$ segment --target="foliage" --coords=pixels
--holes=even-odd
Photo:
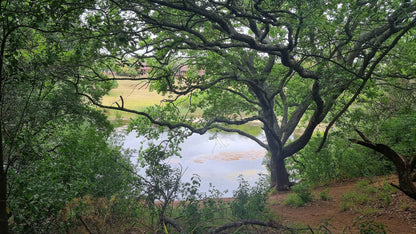
[[[357,218],[354,222],[353,226],[358,228],[361,234],[378,233],[383,233],[383,234],[387,233],[387,226],[381,223],[376,222],[373,220],[368,221],[361,218]]]
[[[292,187],[293,193],[289,194],[287,198],[282,202],[286,205],[294,206],[295,207],[299,207],[303,206],[307,203],[313,201],[313,196],[308,185],[305,183],[301,183],[297,184]]]
[[[416,94],[412,87],[413,85],[411,81],[401,80],[392,78],[386,79],[387,85],[382,85],[382,82],[378,82],[368,88],[371,93],[361,99],[358,106],[349,113],[348,112],[347,118],[340,122],[340,126],[349,127],[353,125],[371,139],[377,142],[391,146],[395,151],[399,152],[403,155],[408,156],[414,155],[416,151],[414,144],[416,142],[415,135],[415,128],[413,124],[416,117]]]
[[[290,193],[283,202],[284,205],[288,205],[294,207],[301,207],[305,205],[305,203],[298,195],[294,193]]]
[[[324,201],[332,200],[332,198],[330,194],[329,193],[329,188],[327,188],[325,189],[320,192],[319,193],[319,198]]]
[[[267,205],[266,207],[268,196],[268,190],[269,184],[265,175],[260,174],[259,182],[258,180],[254,187],[250,187],[249,183],[241,176],[239,178],[239,186],[237,190],[233,194],[234,199],[231,205],[231,210],[233,215],[238,219],[263,219],[267,218],[268,210]]]
[[[114,81],[93,83],[87,78],[92,74],[103,74],[91,71],[99,68],[102,64],[91,58],[96,48],[88,43],[80,43],[80,36],[76,39],[69,32],[80,24],[80,15],[92,1],[83,1],[75,8],[66,2],[62,1],[2,1],[0,11],[2,23],[0,40],[2,44],[0,58],[1,64],[0,83],[1,91],[0,95],[1,109],[0,115],[2,172],[0,178],[7,178],[7,191],[1,189],[0,194],[6,196],[10,213],[10,229],[15,232],[51,232],[65,229],[69,223],[58,223],[57,216],[60,210],[74,197],[90,194],[97,196],[109,196],[113,193],[129,190],[126,180],[131,178],[120,168],[129,166],[128,160],[122,154],[117,146],[111,146],[108,142],[111,128],[104,115],[88,104],[77,92],[81,91],[89,94],[97,101],[113,87]],[[2,222],[1,232],[5,233]],[[8,220],[2,216],[1,220]]]
[[[128,195],[124,194],[118,194],[108,198],[87,196],[75,198],[66,205],[59,215],[59,219],[66,223],[71,223],[71,226],[67,230],[68,233],[82,233],[86,232],[101,233],[130,232],[137,229],[140,231],[152,231],[149,229],[145,229],[148,224],[149,212],[143,203],[137,201],[133,194]],[[134,224],[138,227],[131,226]]]
[[[317,182],[326,183],[334,179],[339,179],[366,176],[389,174],[394,171],[394,165],[386,158],[382,155],[377,154],[372,150],[365,149],[352,144],[345,139],[357,134],[352,131],[354,128],[362,130],[369,138],[392,147],[403,155],[408,157],[414,155],[415,135],[415,129],[413,123],[415,119],[415,92],[411,89],[405,89],[412,86],[409,82],[396,80],[397,81],[390,81],[390,86],[384,86],[378,85],[375,82],[368,86],[358,103],[341,118],[337,121],[336,128],[330,134],[325,147],[318,153],[315,152],[318,147],[318,143],[320,140],[320,133],[313,137],[308,146],[298,153],[290,163],[295,170],[299,172],[299,177],[305,179]]]
[[[312,138],[309,145],[292,158],[288,158],[289,164],[289,168],[298,172],[293,175],[295,179],[305,179],[309,182],[318,184],[322,183],[324,184],[336,180],[366,176],[364,177],[387,174],[393,172],[393,165],[372,151],[358,147],[345,140],[349,132],[336,132],[331,135],[324,148],[318,154],[316,150],[321,142],[322,138],[317,136]]]
[[[386,139],[385,140],[395,151],[399,152],[403,155],[408,156],[412,156],[416,154],[416,127],[412,124],[416,122],[416,109],[412,109],[410,113],[397,113],[395,117],[390,118],[382,125],[380,130],[384,133]]]
[[[352,209],[361,213],[364,215],[375,213],[379,211],[376,209],[370,209],[373,207],[387,207],[391,204],[392,194],[398,191],[386,182],[379,186],[372,185],[368,180],[360,180],[357,184],[357,191],[351,191],[347,192],[342,195],[341,210],[345,211]]]
[[[269,216],[266,204],[268,197],[268,184],[265,176],[261,176],[259,181],[252,188],[243,177],[240,177],[240,186],[234,193],[234,197],[233,202],[229,203],[222,201],[223,193],[212,186],[207,194],[198,192],[201,180],[198,175],[193,175],[189,182],[182,182],[182,172],[181,168],[174,168],[165,162],[167,158],[178,153],[177,145],[182,139],[181,133],[177,131],[177,134],[165,134],[157,141],[155,140],[139,152],[140,157],[139,162],[141,167],[145,169],[145,176],[137,174],[141,182],[137,184],[137,188],[142,191],[141,196],[146,203],[146,214],[149,214],[149,221],[148,225],[154,231],[165,229],[193,233],[207,232],[213,227],[221,225],[228,220],[255,219],[267,219]],[[153,131],[148,131],[146,137],[157,136],[159,131],[156,127]],[[178,203],[174,201],[178,199],[182,201]]]
[[[396,67],[404,67],[394,55],[397,47],[402,48],[412,43],[408,35],[415,26],[413,17],[416,6],[413,2],[398,4],[394,2],[376,2],[367,5],[360,2],[329,1],[322,4],[315,1],[225,1],[133,1],[119,0],[99,3],[100,7],[85,14],[88,27],[86,34],[90,34],[93,41],[105,36],[113,29],[117,36],[101,45],[123,63],[133,57],[135,61],[144,61],[152,70],[148,77],[137,77],[137,81],[144,81],[153,90],[166,96],[166,101],[161,105],[141,111],[130,109],[120,104],[106,107],[136,114],[152,123],[170,129],[185,128],[192,132],[202,134],[213,128],[229,132],[236,132],[257,142],[270,152],[271,186],[283,190],[289,189],[290,183],[284,160],[300,151],[307,145],[318,125],[325,119],[333,125],[357,99],[366,86],[377,77],[383,77],[390,72],[386,67],[393,63]],[[260,121],[267,137],[265,142],[249,132],[234,127]],[[296,129],[299,137],[289,141]],[[185,74],[180,73],[184,67],[188,68]],[[131,124],[140,125],[141,119]]]
[[[414,15],[416,4],[410,1],[400,4],[394,1],[364,4],[360,2],[272,1],[127,1],[123,0],[105,1],[83,0],[75,4],[71,1],[5,1],[0,2],[0,132],[0,232],[7,233],[6,201],[12,213],[12,229],[17,232],[41,232],[59,229],[54,224],[57,215],[70,200],[83,196],[81,206],[91,203],[107,209],[100,210],[105,216],[114,205],[110,195],[131,190],[125,181],[132,181],[138,185],[135,191],[147,200],[151,232],[166,228],[167,216],[174,213],[170,206],[182,190],[190,196],[184,216],[191,218],[189,231],[200,231],[198,223],[211,221],[217,205],[215,199],[205,199],[201,210],[196,197],[197,178],[187,185],[180,182],[181,170],[172,168],[162,161],[179,152],[178,144],[191,132],[202,134],[213,128],[228,132],[236,132],[252,139],[270,152],[271,184],[279,189],[288,189],[289,181],[284,160],[303,149],[295,158],[294,169],[310,180],[322,181],[338,177],[381,174],[391,169],[391,165],[367,151],[355,153],[343,140],[352,126],[366,126],[366,130],[405,154],[414,155],[415,130],[408,127],[415,120],[413,86],[415,36],[407,34],[415,27]],[[140,115],[129,126],[153,141],[147,150],[141,151],[140,160],[147,176],[137,181],[129,175],[134,172],[118,147],[109,145],[107,141],[111,130],[103,115],[88,105],[86,101],[102,107],[101,98],[115,85],[113,77],[104,76],[104,72],[121,71],[168,97],[166,102],[142,111],[127,109],[122,97],[109,108],[131,112]],[[260,217],[265,210],[266,190],[263,180],[252,190],[242,179],[231,209],[234,216],[240,218]],[[332,134],[338,135],[322,153],[314,155],[312,148],[305,148],[317,126],[323,121],[337,121],[343,113],[347,114]],[[383,84],[409,86],[411,99],[378,87]],[[263,142],[255,133],[239,126],[252,122],[262,124],[267,142]],[[145,61],[154,69],[147,77],[140,77],[136,66]],[[309,195],[300,189],[296,194],[304,201]],[[346,111],[357,99],[362,106]],[[386,110],[403,102],[394,114]],[[290,136],[299,128],[299,136],[292,141]],[[185,74],[178,73],[185,64],[189,69]],[[159,138],[167,129],[171,130],[165,138]],[[366,94],[362,101],[358,97],[361,92]],[[317,144],[318,138],[312,138],[312,144]]]
[[[178,211],[184,227],[187,233],[200,233],[209,231],[210,227],[221,225],[225,219],[229,218],[229,205],[223,201],[223,193],[212,186],[210,188],[208,194],[198,192],[200,181],[200,177],[194,177],[190,179],[192,183],[185,183],[185,190],[183,195],[186,199],[181,202]]]
[[[131,66],[127,64],[123,64],[123,65],[120,69],[120,70],[117,74],[117,75],[124,76],[135,77],[139,75],[139,72],[135,66]]]
[[[59,140],[60,144],[54,151],[46,155],[39,155],[37,160],[30,160],[20,163],[18,167],[12,167],[9,172],[9,208],[12,214],[11,219],[11,227],[14,232],[48,232],[54,230],[59,230],[59,226],[68,224],[58,222],[58,214],[66,205],[70,201],[74,198],[88,195],[96,197],[108,198],[117,193],[124,193],[131,190],[129,183],[133,179],[126,169],[130,167],[128,158],[115,147],[108,144],[108,138],[91,126],[68,125],[66,129],[61,126],[61,131],[55,140]]]

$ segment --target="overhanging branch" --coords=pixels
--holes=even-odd
[[[172,123],[156,119],[147,113],[126,108],[119,105],[117,107],[104,105],[96,101],[90,96],[86,94],[82,93],[77,93],[77,94],[85,97],[93,104],[98,107],[106,109],[110,109],[120,111],[131,113],[138,115],[143,116],[149,120],[153,124],[166,127],[172,130],[173,129],[183,128],[187,129],[193,133],[202,134],[206,133],[209,129],[217,129],[222,130],[228,132],[233,132],[251,139],[267,150],[268,150],[268,146],[256,137],[243,131],[236,129],[227,128],[223,126],[214,123],[221,123],[235,125],[242,125],[253,121],[260,120],[257,116],[245,118],[240,120],[231,120],[215,118],[205,123],[203,127],[197,128],[191,125],[192,124],[180,123],[172,124]]]

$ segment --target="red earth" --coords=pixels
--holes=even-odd
[[[280,223],[288,226],[301,226],[307,225],[313,229],[317,229],[326,223],[326,227],[333,233],[355,233],[359,232],[357,226],[353,224],[360,219],[362,219],[356,223],[373,222],[384,224],[387,233],[416,233],[416,201],[408,197],[399,191],[392,194],[390,204],[387,205],[374,199],[370,204],[362,205],[358,205],[345,210],[341,208],[343,194],[353,191],[357,191],[357,180],[342,182],[337,182],[323,187],[319,187],[314,190],[315,197],[314,201],[308,203],[303,207],[293,207],[282,204],[290,192],[279,192],[270,196],[270,207],[271,211],[278,215]],[[389,177],[379,177],[370,179],[370,185],[379,186],[385,182],[398,184],[397,179],[394,175]],[[319,193],[325,190],[329,195],[330,199],[326,201],[319,199]]]

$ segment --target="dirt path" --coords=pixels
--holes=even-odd
[[[357,191],[356,181],[353,181],[338,183],[327,186],[324,188],[317,188],[313,193],[318,194],[326,188],[329,188],[330,200],[328,201],[319,200],[318,196],[315,195],[315,200],[303,207],[295,208],[282,204],[289,193],[281,193],[275,194],[270,197],[270,206],[271,210],[277,213],[282,223],[288,225],[302,224],[317,228],[321,225],[328,223],[328,228],[334,233],[357,233],[357,228],[353,226],[357,218],[368,221],[373,220],[378,223],[384,224],[388,233],[416,233],[416,202],[399,192],[392,194],[390,205],[387,206],[374,203],[365,206],[355,207],[346,211],[341,210],[342,195],[349,191]],[[377,181],[372,181],[372,185],[376,186],[380,184],[381,180],[391,182],[397,180],[393,177],[378,178]]]

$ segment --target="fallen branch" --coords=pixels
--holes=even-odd
[[[163,219],[164,223],[169,224],[174,228],[180,233],[183,233],[183,229],[180,224],[173,219],[165,216],[163,216]]]
[[[86,229],[89,234],[92,234],[93,233],[89,228],[82,218],[80,216],[79,219],[83,225]]]
[[[281,231],[288,231],[291,233],[297,233],[295,232],[300,230],[298,229],[294,229],[277,223],[272,221],[267,221],[269,222],[258,220],[240,220],[242,221],[238,221],[226,224],[211,231],[211,233],[220,233],[226,230],[231,228],[235,228],[246,225],[254,225],[272,228]],[[304,230],[310,230],[308,229],[301,229]]]

